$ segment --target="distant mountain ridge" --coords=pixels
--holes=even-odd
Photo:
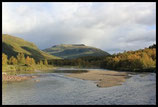
[[[106,56],[110,54],[100,49],[94,47],[83,45],[85,44],[61,44],[59,45],[55,45],[50,48],[45,49],[42,51],[44,51],[52,55],[53,55],[63,58],[67,59],[76,58],[83,56]]]
[[[62,44],[58,45],[55,45],[51,47],[55,47],[64,46],[62,47],[67,46],[86,46],[83,44]]]
[[[19,53],[24,53],[25,56],[29,56],[33,58],[37,61],[45,59],[59,59],[61,58],[51,55],[50,55],[44,52],[39,49],[38,48],[36,45],[30,42],[24,40],[24,39],[17,37],[6,34],[2,34],[2,53],[4,53],[9,57],[13,56],[17,57],[15,56]]]

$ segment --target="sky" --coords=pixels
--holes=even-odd
[[[154,2],[102,2],[101,3],[97,2],[51,2],[15,2],[17,3],[9,2],[2,2],[2,34],[9,34],[18,37],[22,38],[35,44],[41,49],[52,47],[53,45],[64,44],[84,44],[88,46],[96,47],[101,49],[112,54],[120,52],[133,50],[142,49],[151,45],[156,42],[156,3]]]

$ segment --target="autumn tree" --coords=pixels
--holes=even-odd
[[[155,62],[153,61],[151,57],[150,57],[145,53],[143,53],[142,58],[141,60],[143,64],[143,68],[147,68],[154,67],[155,66]]]
[[[27,55],[25,62],[27,65],[31,65],[31,58],[28,56]]]
[[[44,65],[48,65],[47,59],[44,60]]]
[[[2,55],[2,65],[7,65],[8,59],[7,55],[4,53]]]
[[[9,64],[13,65],[17,64],[17,59],[13,56],[9,59],[8,63],[9,61]]]
[[[31,59],[31,64],[34,65],[36,64],[34,59],[32,57]]]
[[[35,64],[35,60],[34,59],[29,57],[28,55],[26,58],[26,64],[29,65],[34,65]]]
[[[41,59],[39,63],[41,65],[43,65],[43,61]]]
[[[17,57],[18,63],[19,64],[25,64],[25,58],[23,53],[18,53]]]

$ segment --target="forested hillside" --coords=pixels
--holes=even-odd
[[[74,59],[69,59],[53,60],[49,60],[49,63],[58,66],[73,66],[89,68],[89,67],[94,68],[101,68],[117,70],[134,71],[154,71],[156,68],[156,44],[155,44],[151,46],[148,47],[150,48],[140,49],[136,51],[129,51],[121,53],[105,56],[85,56]]]

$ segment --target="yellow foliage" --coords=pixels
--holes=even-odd
[[[2,56],[2,65],[6,65],[8,61],[7,56],[7,55],[3,53]]]

